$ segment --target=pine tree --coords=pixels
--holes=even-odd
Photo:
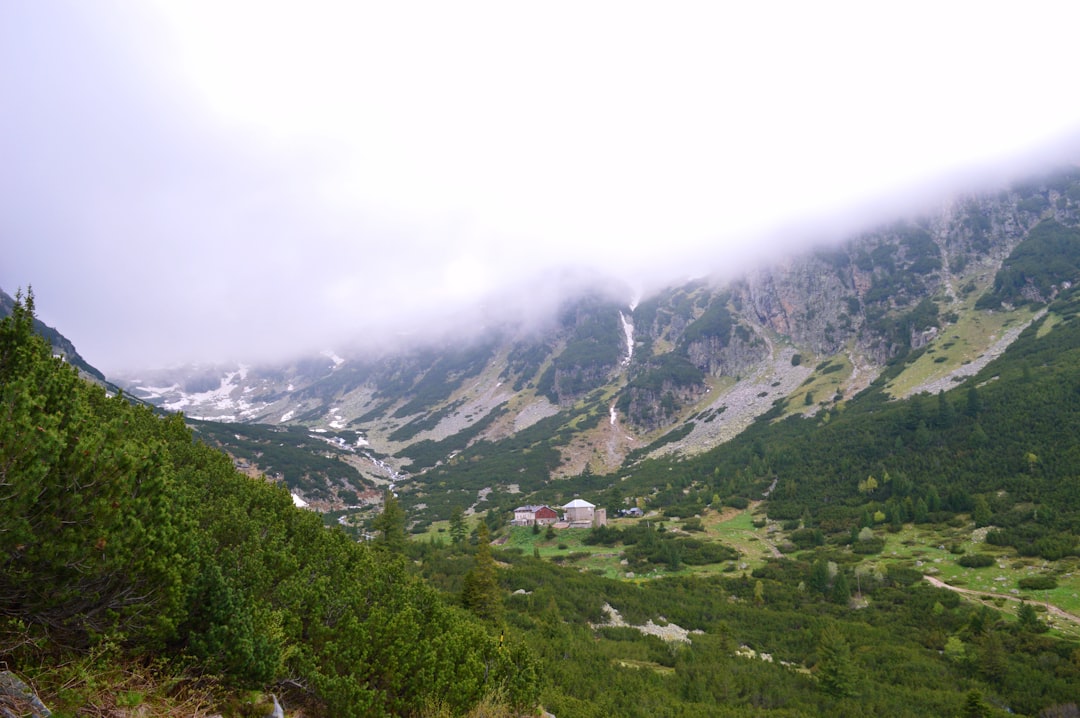
[[[841,605],[847,605],[851,597],[850,585],[846,577],[845,571],[840,570],[835,577],[830,597],[832,602]]]
[[[982,403],[977,388],[973,382],[968,388],[966,398],[965,414],[970,417],[976,417],[982,412]]]
[[[373,527],[381,533],[376,545],[384,550],[394,553],[403,553],[406,545],[405,514],[392,490],[387,489],[384,494],[384,507],[382,512],[373,523]]]
[[[1000,637],[996,632],[991,632],[982,639],[979,645],[978,657],[980,674],[991,684],[1000,685],[1006,676],[1008,669],[1008,663],[1007,654]]]
[[[1046,625],[1041,622],[1033,606],[1026,602],[1021,602],[1017,612],[1018,624],[1021,630],[1028,632],[1038,633],[1046,631]]]
[[[825,594],[828,590],[830,579],[828,563],[825,559],[819,557],[812,565],[808,583],[809,587],[818,593]]]
[[[502,601],[501,590],[498,584],[496,565],[490,551],[490,535],[485,523],[481,523],[478,530],[478,542],[475,555],[475,566],[464,576],[461,601],[463,605],[479,617],[492,622],[498,622],[502,614]]]
[[[830,626],[822,632],[818,647],[818,677],[820,685],[825,692],[836,697],[846,697],[854,695],[856,679],[855,670],[848,643],[838,630]]]
[[[976,495],[973,500],[974,505],[972,515],[976,528],[985,527],[991,523],[992,513],[986,498],[982,495]]]
[[[938,406],[937,425],[941,428],[946,429],[951,427],[955,421],[955,411],[950,401],[947,399],[943,390],[939,390],[938,395]]]
[[[451,538],[454,545],[459,546],[463,544],[467,533],[463,510],[459,507],[454,507],[449,520]]]
[[[987,718],[990,714],[990,709],[983,699],[981,694],[977,689],[972,689],[967,695],[964,708],[963,716],[966,718]]]

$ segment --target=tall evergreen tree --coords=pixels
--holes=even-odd
[[[464,513],[460,506],[455,506],[452,511],[449,521],[451,538],[454,545],[459,546],[463,543],[466,537],[467,531],[465,522]]]
[[[475,555],[475,564],[465,576],[463,580],[462,597],[462,604],[476,615],[491,622],[497,622],[502,616],[502,601],[501,590],[498,584],[496,565],[490,551],[490,536],[486,524],[482,522],[478,529],[478,542]]]
[[[387,489],[384,494],[384,508],[380,515],[375,519],[373,526],[380,534],[376,545],[388,551],[395,553],[402,553],[405,548],[407,539],[405,529],[405,513],[392,490]]]
[[[822,631],[818,646],[818,677],[820,685],[825,692],[836,697],[847,697],[855,694],[856,680],[855,668],[848,643],[838,629],[830,626]]]
[[[977,388],[974,383],[969,385],[966,396],[965,414],[970,417],[977,417],[982,411],[982,402]]]
[[[977,689],[971,689],[966,696],[963,714],[964,718],[987,718],[990,714],[990,709]]]
[[[850,585],[844,571],[840,570],[835,577],[830,595],[830,600],[834,603],[841,605],[847,605],[851,597]]]

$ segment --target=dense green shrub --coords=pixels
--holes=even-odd
[[[1023,590],[1047,590],[1055,588],[1059,585],[1053,576],[1043,575],[1039,575],[1021,578],[1018,582],[1018,587]]]
[[[967,568],[981,568],[991,566],[995,564],[995,560],[993,556],[985,553],[972,553],[961,555],[957,560],[957,564]]]
[[[195,440],[179,415],[163,419],[83,381],[32,332],[32,297],[0,323],[0,458],[4,508],[0,515],[0,617],[0,645],[44,646],[84,651],[102,640],[138,653],[185,656],[229,683],[257,686],[288,679],[306,685],[328,714],[340,716],[413,715],[436,703],[459,715],[491,693],[518,707],[534,706],[539,686],[531,654],[445,601],[434,590],[409,574],[406,563],[392,553],[357,544],[341,530],[325,528],[319,514],[294,508],[287,490],[235,472],[229,457]]]

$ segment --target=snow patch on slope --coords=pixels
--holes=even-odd
[[[345,359],[337,355],[332,350],[326,350],[322,352],[321,351],[321,355],[330,359],[333,363],[335,369],[345,362]]]
[[[258,412],[266,404],[249,402],[244,397],[245,392],[243,384],[248,374],[248,366],[240,365],[237,370],[224,374],[218,387],[207,391],[188,394],[181,392],[179,398],[161,403],[161,407],[168,411],[179,412],[191,407],[199,411],[201,415],[189,414],[194,419],[228,422],[240,421]],[[174,387],[178,392],[180,387]]]

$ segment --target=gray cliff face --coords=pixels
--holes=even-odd
[[[746,308],[747,319],[772,332],[790,338],[792,342],[817,354],[828,355],[840,351],[846,341],[857,333],[862,324],[857,305],[850,300],[858,296],[859,283],[869,286],[868,278],[861,277],[844,255],[837,255],[846,261],[839,268],[815,256],[753,273],[736,286],[735,290]]]
[[[850,342],[876,363],[883,363],[907,347],[920,348],[932,334],[932,326],[911,327],[907,342],[884,336],[878,320],[884,315],[909,309],[932,297],[944,311],[970,281],[985,283],[1036,223],[1051,217],[1068,226],[1080,221],[1077,202],[1067,200],[1062,193],[1038,184],[995,194],[968,196],[946,203],[933,214],[863,234],[837,246],[753,272],[731,286],[746,308],[745,319],[791,340],[794,344],[819,355],[839,353]],[[1043,302],[1045,297],[1030,297]]]
[[[763,360],[769,354],[769,348],[763,339],[739,326],[727,342],[715,337],[691,342],[686,345],[685,352],[689,361],[710,376],[737,376],[745,372]]]

